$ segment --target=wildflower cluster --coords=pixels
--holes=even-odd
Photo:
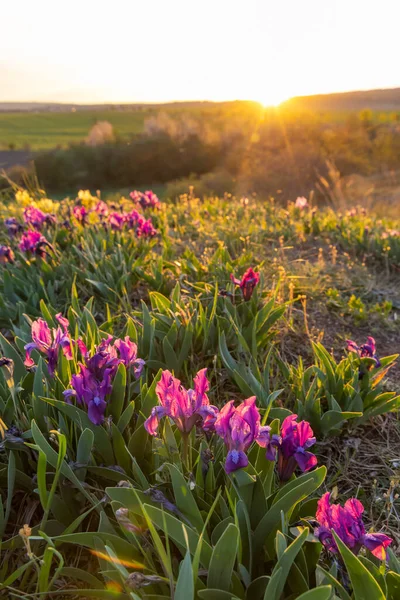
[[[113,381],[120,363],[124,364],[127,369],[132,368],[134,376],[138,379],[141,375],[145,361],[137,357],[137,345],[127,336],[124,340],[118,339],[112,344],[112,335],[101,341],[92,354],[89,351],[81,339],[77,343],[84,362],[79,363],[79,373],[72,375],[70,383],[71,388],[64,391],[64,397],[69,403],[73,397],[82,405],[87,408],[89,419],[96,425],[103,423],[107,404],[106,398],[111,394]]]
[[[130,193],[130,197],[135,203],[139,204],[143,209],[150,208],[159,208],[161,204],[156,194],[150,190],[142,192],[135,190]]]

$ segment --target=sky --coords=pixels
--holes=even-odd
[[[63,3],[52,0],[4,0],[1,8],[0,63],[0,102],[19,101],[98,103],[160,102],[186,100],[218,100],[250,99],[269,105],[276,104],[292,96],[400,86],[400,77],[398,68],[400,0],[232,0],[69,0]]]

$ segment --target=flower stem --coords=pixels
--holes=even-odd
[[[185,432],[183,433],[182,434],[182,455],[183,463],[187,471],[189,471],[189,434]]]

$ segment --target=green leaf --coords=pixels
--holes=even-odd
[[[167,465],[170,473],[174,491],[175,501],[178,508],[188,519],[192,527],[196,529],[200,534],[203,529],[204,524],[202,516],[189,487],[183,476],[176,466],[171,464]]]
[[[348,572],[353,588],[354,596],[355,600],[385,600],[385,595],[377,582],[367,569],[353,553],[347,547],[337,535],[333,532],[334,537]]]
[[[19,354],[15,349],[0,332],[0,345],[4,356],[13,360],[14,364],[14,380],[17,385],[26,374],[26,369],[21,358]]]
[[[292,542],[282,554],[275,566],[272,572],[271,578],[266,589],[264,596],[264,600],[279,600],[284,588],[288,576],[295,559],[308,535],[309,529],[305,528],[301,534]]]
[[[199,590],[198,593],[199,598],[206,600],[239,600],[238,596],[233,595],[233,593],[221,590],[215,589],[205,589],[203,590]]]
[[[213,550],[211,559],[208,571],[207,586],[211,588],[228,591],[231,585],[232,573],[236,558],[238,548],[239,536],[239,531],[236,525],[230,523],[219,539]]]
[[[174,600],[194,600],[194,589],[193,572],[190,553],[188,551],[185,557],[181,564],[178,578],[175,589]]]
[[[319,467],[320,473],[316,478],[311,472],[309,478],[304,479],[300,485],[293,487],[274,504],[270,508],[257,527],[254,534],[254,552],[255,556],[260,554],[263,546],[271,536],[275,537],[275,533],[280,525],[281,521],[281,511],[285,514],[289,513],[303,500],[317,489],[321,483],[321,475],[323,480],[326,474],[326,467]],[[290,481],[287,485],[292,484]]]
[[[323,576],[322,581],[327,580],[336,590],[342,600],[351,600],[350,596],[342,585],[332,574],[321,567],[317,564],[317,574]]]
[[[119,364],[117,372],[114,379],[112,387],[112,391],[108,405],[109,405],[111,414],[115,423],[118,423],[124,407],[125,398],[126,380],[126,369],[123,363]]]
[[[329,600],[331,596],[332,589],[330,585],[326,585],[328,586],[323,586],[306,592],[297,597],[297,600]]]
[[[42,401],[56,407],[61,412],[70,418],[83,430],[86,428],[91,430],[94,435],[94,446],[96,450],[103,458],[107,465],[115,465],[115,460],[110,440],[103,426],[94,425],[90,420],[86,412],[71,404],[51,398],[41,398]]]
[[[387,596],[387,600],[398,600],[400,597],[400,575],[392,571],[391,571],[386,574]]]

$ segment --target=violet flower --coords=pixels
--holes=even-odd
[[[241,280],[235,278],[233,274],[230,275],[230,279],[235,285],[239,286],[242,292],[244,300],[249,301],[257,284],[259,283],[260,277],[259,273],[254,272],[253,268],[249,268],[243,276]]]
[[[293,414],[285,418],[282,424],[280,433],[281,437],[281,442],[278,447],[278,473],[281,481],[288,481],[298,465],[303,473],[308,471],[317,465],[317,457],[307,450],[315,443],[316,439],[313,435],[313,432],[309,423],[305,421],[296,422],[297,415]],[[266,457],[271,460],[270,455]]]
[[[32,342],[25,345],[26,357],[24,363],[26,367],[31,367],[35,364],[31,356],[32,350],[37,350],[46,356],[48,363],[49,376],[53,377],[58,362],[59,350],[61,349],[64,355],[68,360],[72,360],[71,341],[68,329],[69,322],[59,312],[55,318],[62,325],[56,328],[50,329],[47,323],[41,318],[32,323],[31,330]]]
[[[376,354],[376,348],[375,339],[368,335],[366,343],[359,346],[352,340],[346,340],[347,346],[347,351],[356,353],[361,359],[366,357],[374,359],[375,363],[375,368],[382,366]]]
[[[133,372],[136,379],[139,379],[142,373],[145,362],[144,360],[137,357],[137,345],[130,340],[129,336],[125,336],[124,340],[120,339],[117,339],[114,344],[118,351],[120,360],[125,366],[127,369],[133,366]]]
[[[23,225],[19,223],[15,217],[10,217],[4,220],[4,222],[5,226],[10,237],[14,237],[24,229]]]
[[[340,504],[330,504],[330,493],[326,492],[318,502],[318,506],[316,514],[316,518],[318,525],[314,532],[324,546],[332,553],[338,553],[338,548],[332,533],[332,529],[349,549],[350,549],[357,555],[361,548],[363,546],[370,550],[374,556],[381,560],[386,560],[386,548],[394,541],[383,533],[366,533],[364,524],[362,519],[362,515],[364,508],[361,502],[355,498],[348,499],[342,507]]]
[[[151,219],[149,219],[140,224],[136,231],[136,233],[139,238],[142,237],[154,237],[158,233],[156,229],[154,227],[152,223]]]
[[[266,447],[270,433],[270,427],[260,427],[260,414],[256,405],[256,397],[254,396],[247,399],[237,407],[234,406],[234,401],[232,400],[225,404],[217,416],[215,423],[215,431],[224,441],[228,451],[225,464],[225,469],[228,474],[239,469],[246,467],[248,463],[246,452],[255,440],[261,447]]]
[[[2,245],[0,245],[0,264],[14,263],[15,257],[14,253],[10,246]]]
[[[73,215],[77,221],[83,225],[87,224],[88,212],[86,208],[84,206],[76,205],[73,209]]]
[[[132,211],[126,214],[125,218],[128,225],[131,228],[141,227],[145,221],[144,217],[136,210],[132,210]]]
[[[107,217],[109,213],[109,209],[107,204],[104,201],[100,200],[99,200],[94,209],[97,214],[101,217]]]
[[[125,223],[126,219],[125,220],[125,215],[120,213],[121,212],[113,212],[109,214],[108,218],[108,222],[112,229],[115,230],[121,230]]]
[[[39,209],[33,206],[28,206],[24,209],[24,213],[23,215],[25,223],[39,230],[46,224],[55,224],[56,220],[54,215],[50,215],[43,212]]]
[[[107,404],[105,398],[112,392],[112,368],[104,368],[101,374],[101,378],[97,377],[87,366],[80,364],[80,373],[72,375],[70,384],[73,389],[68,389],[63,392],[64,397],[68,402],[74,396],[80,404],[86,405],[88,412],[88,416],[92,423],[96,425],[100,425],[104,421],[104,417]]]
[[[135,190],[130,193],[130,196],[133,201],[139,204],[144,208],[149,208],[147,207],[156,208],[160,207],[160,202],[156,194],[152,190],[148,190],[143,193]]]
[[[23,234],[20,241],[19,245],[19,249],[24,252],[29,252],[43,258],[49,253],[46,250],[47,247],[53,250],[53,247],[41,233],[37,231],[28,231]]]
[[[120,363],[124,363],[127,368],[133,367],[135,377],[139,379],[145,362],[137,357],[137,347],[127,335],[124,340],[117,340],[112,344],[112,336],[102,339],[92,356],[81,338],[76,342],[84,361],[79,364],[79,373],[72,376],[70,383],[72,389],[68,389],[63,392],[64,397],[68,403],[74,396],[78,403],[87,407],[89,419],[96,425],[100,425],[103,421],[107,405],[106,396],[112,392],[112,383]]]
[[[156,393],[160,404],[152,409],[150,417],[145,421],[144,426],[147,431],[150,435],[156,435],[158,428],[160,419],[166,416],[171,418],[183,434],[188,434],[196,424],[202,422],[203,429],[207,431],[212,431],[219,410],[214,406],[210,405],[209,400],[206,394],[209,388],[209,383],[206,377],[206,369],[201,369],[194,378],[194,389],[187,390],[182,386],[180,381],[176,378],[167,370],[162,372],[161,378],[156,387]]]

